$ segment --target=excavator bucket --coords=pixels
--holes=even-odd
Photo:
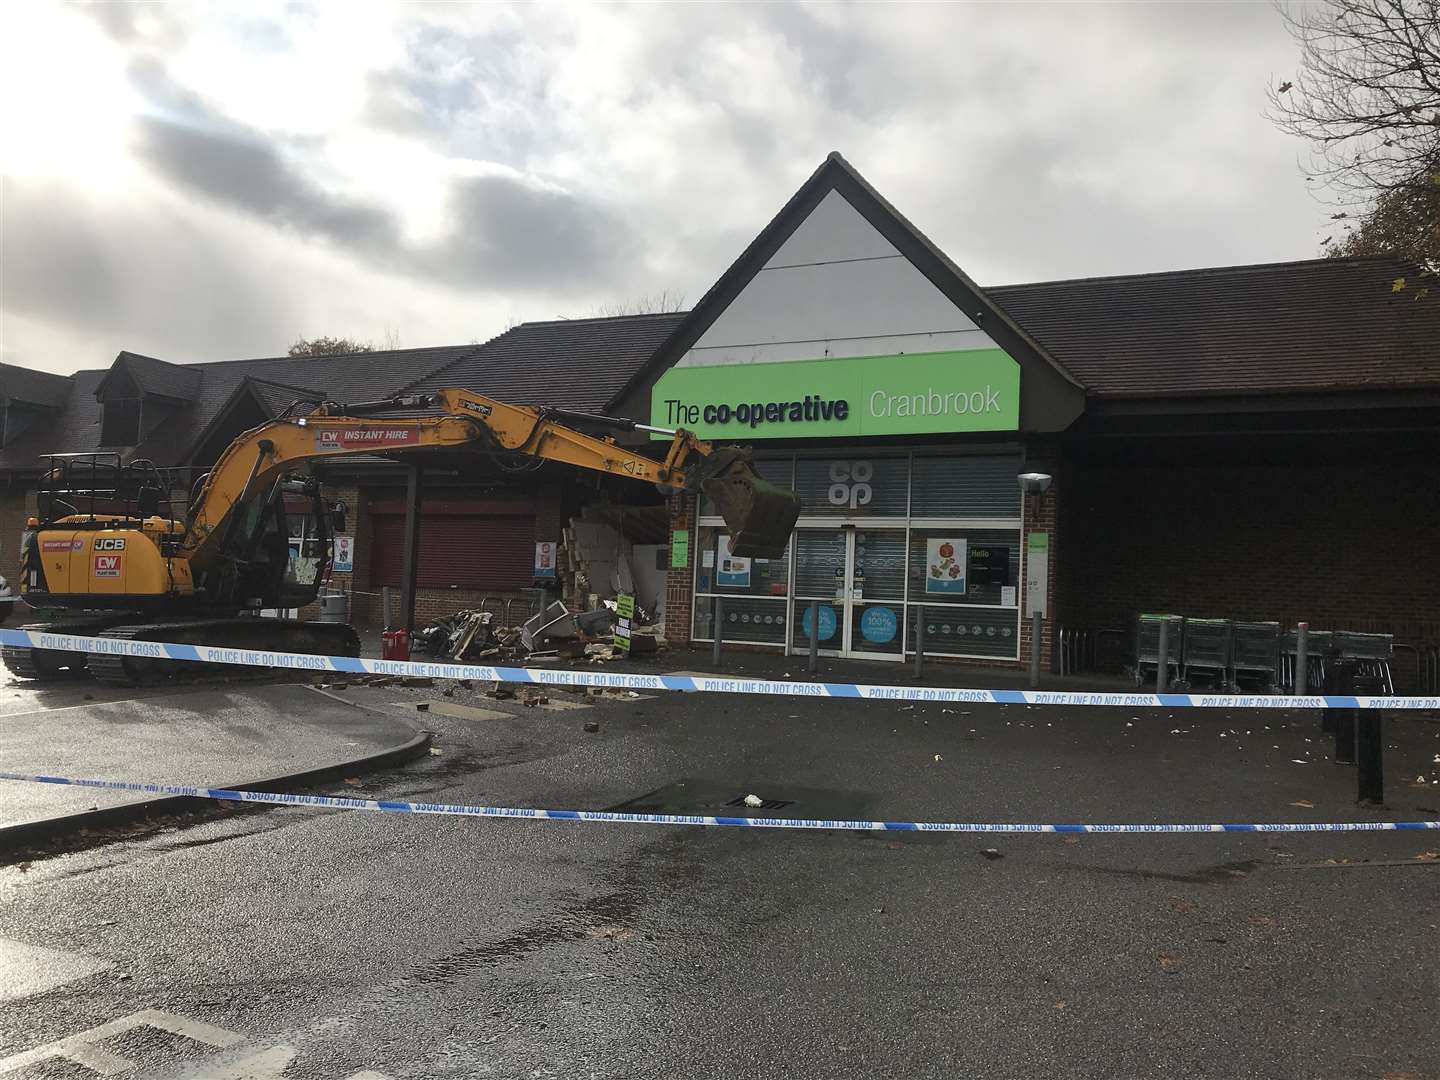
[[[742,557],[778,558],[784,553],[800,511],[799,497],[793,492],[770,483],[759,476],[746,456],[738,453],[714,464],[720,467],[701,481],[702,490],[713,502],[726,523],[731,538],[730,547],[733,554]],[[716,450],[714,457],[720,457],[726,451]]]

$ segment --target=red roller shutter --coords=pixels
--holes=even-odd
[[[533,514],[427,513],[421,519],[418,583],[420,587],[513,590],[529,586],[533,579],[535,520]],[[403,514],[376,514],[372,516],[371,580],[374,585],[399,586],[402,575],[405,519]]]

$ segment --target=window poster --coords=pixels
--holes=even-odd
[[[719,587],[748,588],[751,582],[752,559],[747,557],[736,557],[730,549],[731,537],[727,534],[721,534],[718,539],[719,553],[719,564],[717,578],[717,583]]]
[[[927,563],[925,589],[926,594],[963,594],[967,591],[966,570],[966,539],[932,537],[927,540]]]

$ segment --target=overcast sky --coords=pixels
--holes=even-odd
[[[1261,116],[1268,77],[1293,74],[1297,52],[1268,4],[890,6],[878,5],[435,6],[6,3],[0,17],[0,108],[3,112],[3,360],[61,372],[106,365],[121,348],[180,362],[281,354],[297,336],[341,335],[413,346],[484,340],[516,321],[591,314],[600,305],[670,288],[696,300],[832,149],[836,149],[981,284],[1314,257],[1327,212],[1306,194],[1295,145]]]

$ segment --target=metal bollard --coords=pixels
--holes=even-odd
[[[924,657],[924,609],[919,607],[915,625],[914,665],[913,674],[916,679],[920,679],[923,675]]]
[[[1042,613],[1037,609],[1032,614],[1032,622],[1031,643],[1032,647],[1029,684],[1031,688],[1038,688],[1040,681],[1040,661],[1042,645]]]
[[[1334,715],[1335,746],[1334,761],[1338,764],[1356,764],[1356,714],[1358,710],[1347,708],[1333,709]]]
[[[392,628],[391,621],[391,588],[388,586],[382,586],[382,630],[388,630]]]
[[[714,614],[713,623],[712,666],[718,669],[721,664],[723,625],[723,598],[716,595],[713,599],[713,610]]]
[[[808,664],[808,671],[813,674],[818,670],[819,636],[818,632],[820,619],[819,614],[820,604],[818,600],[812,600],[809,607],[810,616]]]
[[[1158,629],[1157,664],[1156,685],[1157,693],[1163,693],[1168,685],[1168,639],[1169,617],[1162,617]]]
[[[1297,623],[1296,650],[1295,695],[1300,696],[1306,695],[1308,686],[1308,622]]]
[[[1355,756],[1357,767],[1357,801],[1381,806],[1384,800],[1383,765],[1384,711],[1380,709],[1362,709],[1355,711],[1356,718]],[[1382,678],[1366,676],[1355,680],[1353,689],[1356,696],[1377,696],[1386,692]]]
[[[1333,732],[1335,738],[1334,761],[1339,764],[1355,764],[1356,709],[1345,707],[1328,707],[1323,710],[1322,719],[1324,732]],[[1338,660],[1331,666],[1326,688],[1327,694],[1331,696],[1350,696],[1354,694],[1355,672],[1353,663]]]

